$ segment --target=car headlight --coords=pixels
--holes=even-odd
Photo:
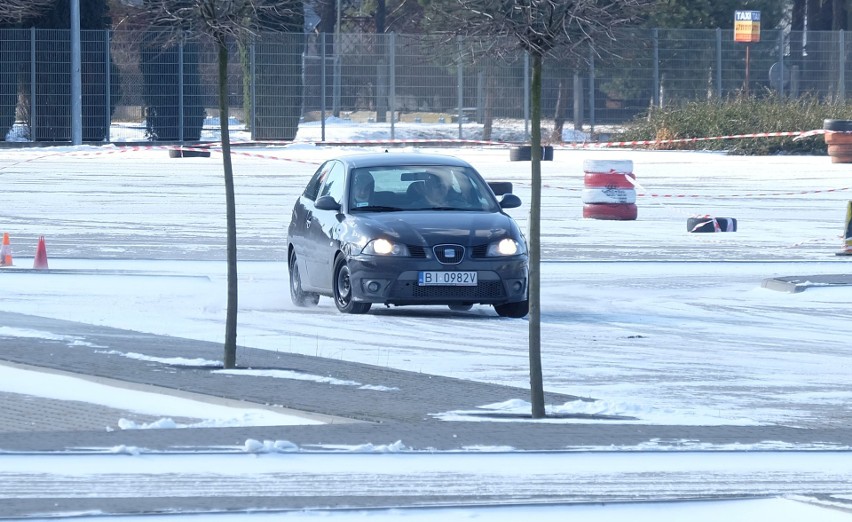
[[[386,256],[410,256],[409,251],[405,245],[393,242],[383,238],[370,241],[363,249],[362,253],[369,255]]]
[[[507,256],[517,255],[523,253],[525,249],[524,245],[513,239],[509,238],[505,238],[499,241],[489,244],[486,255],[490,257]]]

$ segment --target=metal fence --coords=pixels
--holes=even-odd
[[[529,59],[520,51],[495,57],[473,53],[465,40],[448,41],[434,35],[360,34],[295,34],[266,36],[243,48],[232,45],[227,90],[233,136],[239,140],[334,140],[328,121],[372,128],[377,139],[396,139],[404,125],[407,136],[440,137],[526,141],[529,135],[530,79]],[[685,101],[742,95],[795,97],[809,95],[832,101],[845,101],[850,49],[846,32],[807,32],[762,31],[761,42],[746,44],[733,41],[733,30],[623,30],[615,40],[581,50],[579,58],[545,58],[542,99],[546,139],[556,119],[565,119],[567,128],[594,132],[605,126],[625,123],[655,106],[665,106]],[[203,42],[167,43],[154,32],[82,31],[82,139],[87,142],[190,142],[218,139],[219,133],[216,48]],[[71,54],[70,31],[4,29],[0,31],[0,127],[8,141],[62,142],[71,140]]]

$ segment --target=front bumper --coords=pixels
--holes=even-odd
[[[507,258],[495,258],[468,260],[452,265],[444,265],[433,259],[416,259],[396,257],[356,256],[348,260],[354,301],[400,305],[429,304],[502,304],[527,300],[528,260],[526,256],[514,256]],[[437,271],[477,271],[478,282],[477,286],[418,286],[418,272],[423,271]]]

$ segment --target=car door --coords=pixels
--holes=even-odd
[[[289,242],[295,250],[299,271],[302,276],[302,285],[307,290],[317,290],[311,288],[310,279],[310,272],[318,270],[313,266],[318,256],[315,252],[316,248],[308,236],[313,221],[314,203],[319,193],[321,187],[326,179],[331,168],[331,162],[325,162],[316,171],[303,192],[297,200],[292,213],[288,236]]]
[[[321,210],[312,204],[310,219],[306,221],[307,228],[306,237],[311,246],[310,257],[309,261],[311,266],[308,275],[311,286],[331,292],[332,287],[332,274],[334,257],[338,248],[335,230],[340,222],[338,218],[340,211],[336,210]],[[336,202],[342,203],[345,191],[345,167],[340,161],[330,161],[329,170],[320,188],[316,199],[326,196],[331,196]]]

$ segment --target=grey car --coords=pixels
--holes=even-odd
[[[469,163],[452,156],[405,153],[350,154],[326,161],[318,168],[294,206],[288,233],[288,255],[291,299],[296,306],[316,306],[321,295],[331,297],[341,313],[366,314],[374,303],[390,306],[415,305],[443,305],[455,310],[468,310],[475,304],[492,305],[499,316],[520,318],[528,314],[528,279],[529,265],[526,241],[517,224],[504,210],[521,206],[521,200],[511,192],[510,183],[487,183]]]

